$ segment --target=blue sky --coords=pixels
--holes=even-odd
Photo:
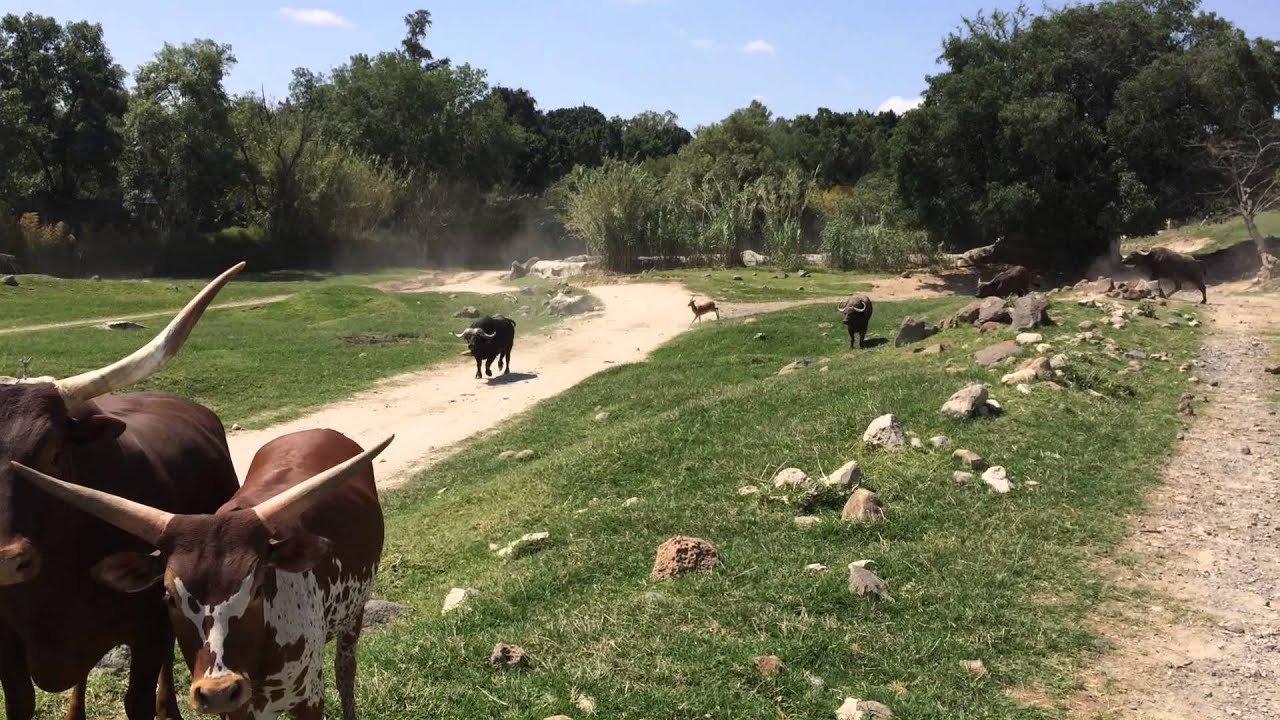
[[[396,47],[403,34],[402,16],[422,6],[431,11],[435,23],[426,43],[436,54],[488,70],[490,83],[528,88],[544,109],[588,103],[611,115],[629,116],[643,110],[673,110],[687,127],[713,122],[758,97],[780,116],[808,113],[821,106],[839,110],[901,108],[923,92],[926,75],[935,71],[942,37],[978,8],[1013,7],[1017,0],[637,0],[284,0],[211,0],[199,3],[181,0],[0,0],[0,13],[33,11],[63,20],[85,19],[101,23],[116,61],[131,72],[166,42],[181,43],[203,36],[231,45],[239,61],[227,84],[233,93],[264,88],[269,95],[284,95],[293,67],[325,71],[358,52],[372,53]],[[1234,21],[1250,35],[1280,38],[1280,3],[1249,0],[1206,0],[1202,6]]]

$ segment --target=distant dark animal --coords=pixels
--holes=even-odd
[[[1156,281],[1158,286],[1161,279],[1166,278],[1174,281],[1174,294],[1180,290],[1184,280],[1196,287],[1202,294],[1201,304],[1207,303],[1207,296],[1203,266],[1199,260],[1191,255],[1180,253],[1164,247],[1155,247],[1150,250],[1133,252],[1121,259],[1122,263],[1127,266],[1146,270],[1150,279]],[[1158,293],[1161,298],[1167,297],[1161,286]]]
[[[21,272],[19,263],[15,255],[0,253],[0,275],[7,274],[18,274]]]
[[[837,308],[842,314],[842,321],[847,327],[850,340],[850,348],[854,347],[855,336],[858,336],[857,343],[858,348],[865,347],[866,333],[873,310],[873,304],[869,297],[856,293],[843,303],[838,304]]]
[[[514,341],[516,322],[499,314],[475,320],[469,328],[455,336],[466,340],[468,344],[468,351],[476,360],[476,379],[481,378],[481,363],[484,362],[485,375],[492,377],[492,363],[497,358],[500,368],[506,374],[510,372],[510,356]]]
[[[524,277],[531,271],[533,266],[540,259],[535,256],[522,263],[518,260],[512,261],[509,279],[519,279]]]
[[[718,308],[715,302],[709,299],[698,303],[692,296],[688,304],[694,315],[694,321],[691,321],[691,325],[696,321],[700,321],[703,315],[712,312],[719,321]]]
[[[74,689],[66,718],[84,718],[84,682],[93,666],[114,646],[129,645],[131,658],[124,714],[131,720],[156,717],[158,703],[163,717],[177,717],[172,694],[173,636],[160,588],[124,595],[90,580],[89,572],[111,553],[146,549],[141,542],[98,520],[59,503],[17,478],[9,462],[18,462],[79,484],[172,512],[195,513],[216,511],[239,487],[221,422],[211,410],[186,399],[159,392],[111,393],[148,378],[177,353],[218,291],[244,266],[241,262],[207,285],[156,338],[132,354],[105,367],[64,378],[0,378],[0,679],[8,720],[29,720],[34,715],[33,683],[49,693]]]
[[[333,430],[315,429],[285,435],[264,445],[254,456],[242,487],[213,513],[173,513],[107,493],[68,483],[17,464],[14,468],[39,489],[142,540],[146,550],[111,554],[92,571],[95,579],[124,595],[162,588],[169,599],[168,615],[191,673],[190,702],[198,712],[232,718],[274,718],[285,712],[296,718],[321,718],[324,702],[322,675],[326,641],[336,641],[335,676],[344,719],[355,719],[356,653],[366,602],[373,586],[384,540],[384,522],[370,461],[390,443],[391,437],[369,451]]]
[[[1006,297],[1011,295],[1024,296],[1030,291],[1031,275],[1026,267],[1019,265],[1015,265],[995,275],[990,281],[978,281],[976,297]]]

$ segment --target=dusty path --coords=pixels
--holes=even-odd
[[[514,370],[509,382],[473,380],[474,362],[470,357],[420,372],[391,378],[348,399],[323,408],[300,419],[259,431],[231,433],[229,440],[236,466],[242,478],[255,451],[266,441],[287,432],[319,427],[331,427],[366,445],[394,432],[398,439],[380,456],[377,469],[380,485],[390,488],[400,485],[418,469],[443,457],[453,445],[527,409],[538,401],[560,393],[593,374],[614,365],[640,360],[654,348],[689,327],[690,314],[681,311],[688,294],[679,284],[634,284],[591,287],[589,291],[604,302],[605,310],[572,319],[555,328],[549,336],[517,338],[512,357]]]
[[[1252,294],[1226,294],[1223,287],[1211,294],[1213,325],[1195,371],[1207,382],[1218,382],[1210,404],[1197,406],[1196,418],[1165,472],[1165,483],[1151,496],[1149,513],[1138,521],[1125,550],[1139,559],[1135,566],[1118,572],[1123,590],[1154,589],[1153,598],[1137,601],[1101,623],[1103,634],[1117,646],[1097,671],[1085,675],[1085,691],[1073,705],[1073,718],[1117,717],[1156,720],[1280,717],[1280,494],[1280,426],[1275,379],[1263,370],[1274,363],[1273,346],[1280,331],[1280,296]]]
[[[118,321],[134,321],[158,317],[172,317],[180,311],[180,307],[172,309],[89,319],[81,319],[51,323],[29,325],[0,329],[0,335],[52,330],[94,325]],[[278,295],[214,304],[210,306],[206,312],[224,309],[253,307],[278,303],[291,298],[291,294]]]

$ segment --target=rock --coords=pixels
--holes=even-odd
[[[229,429],[234,432],[242,431],[243,427],[237,423],[233,423]]]
[[[794,524],[799,527],[804,528],[815,526],[821,523],[821,518],[817,516],[798,516],[794,518]]]
[[[891,711],[887,706],[874,701],[849,698],[836,711],[836,720],[890,720],[893,716]]]
[[[1131,350],[1124,353],[1124,357],[1135,360],[1144,360],[1148,359],[1148,355],[1141,351],[1135,350]]]
[[[6,275],[0,278],[0,283],[6,286],[15,287],[19,285],[17,278],[13,275]]]
[[[512,559],[532,554],[542,549],[548,544],[550,537],[549,532],[535,532],[526,534],[497,551],[497,556]]]
[[[575,699],[575,703],[579,709],[588,714],[592,714],[595,712],[596,706],[594,699],[589,696],[583,695],[577,695]]]
[[[986,333],[1004,330],[1004,325],[998,322],[993,321],[989,321],[979,325],[978,329],[980,333]]]
[[[363,617],[363,629],[378,628],[388,625],[404,615],[406,610],[402,605],[386,600],[374,599],[366,602]]]
[[[453,317],[460,318],[478,318],[480,314],[479,310],[475,307],[471,306],[467,306],[454,313]]]
[[[518,454],[515,450],[506,450],[501,452],[498,456],[500,460],[510,460],[516,458]]]
[[[749,496],[758,494],[760,492],[760,488],[756,486],[748,485],[739,488],[737,492],[738,496]]]
[[[864,432],[863,440],[866,444],[884,449],[895,450],[904,447],[906,442],[902,426],[894,414],[885,414],[872,421]]]
[[[830,330],[834,328],[834,324],[830,322],[820,322],[817,327],[821,330]]]
[[[976,352],[974,356],[978,365],[985,367],[990,367],[1001,361],[1008,357],[1012,357],[1021,354],[1022,350],[1014,341],[1005,341],[994,345],[990,346]]]
[[[527,667],[527,657],[525,652],[520,646],[499,642],[494,647],[491,653],[490,662],[495,669],[504,670]]]
[[[959,484],[965,484],[973,481],[975,477],[973,473],[965,471],[954,471],[952,477],[953,481]]]
[[[927,324],[924,320],[908,317],[901,322],[894,345],[898,347],[923,340],[938,332],[939,328]]]
[[[773,479],[773,486],[776,488],[792,488],[801,489],[813,486],[813,484],[805,472],[797,468],[784,468],[776,473]]]
[[[1055,382],[1051,381],[1045,381],[1040,383],[1040,387],[1056,392],[1061,392],[1065,389],[1062,386]]]
[[[739,282],[743,281],[743,277],[740,275],[734,274],[731,279],[734,281],[738,281]]]
[[[623,507],[632,507],[640,505],[643,501],[638,497],[631,497],[626,499],[623,503]]]
[[[842,520],[850,522],[874,522],[885,518],[885,511],[883,502],[877,494],[865,488],[858,488],[851,495],[842,510],[841,516]]]
[[[1020,370],[1031,370],[1035,373],[1035,377],[1041,380],[1048,380],[1054,377],[1053,370],[1050,359],[1042,357],[1027,359],[1019,367]]]
[[[469,600],[478,594],[477,590],[469,588],[455,588],[450,589],[444,601],[442,609],[442,614],[450,612],[463,606]]]
[[[995,297],[984,298],[979,307],[979,311],[975,322],[980,325],[989,322],[1008,323],[1011,318],[1007,303],[1003,298]]]
[[[517,454],[513,457],[517,460],[522,461],[526,461],[534,458],[535,454],[534,450],[530,449],[525,449],[515,453]]]
[[[1105,294],[1110,292],[1116,287],[1112,279],[1104,276],[1098,278],[1088,286],[1089,291],[1099,294]]]
[[[934,355],[941,354],[943,351],[954,347],[954,343],[950,341],[946,341],[941,343],[935,343],[922,348],[918,348],[912,351],[915,353],[929,355]]]
[[[707,572],[715,569],[719,564],[718,552],[708,541],[694,537],[676,536],[659,545],[650,577],[655,580],[669,579],[695,572]]]
[[[1036,372],[1031,369],[1023,369],[1004,375],[1001,379],[1001,383],[1007,385],[1014,385],[1028,383],[1036,378]]]
[[[808,367],[816,362],[811,359],[798,359],[784,366],[779,370],[778,375],[787,375],[804,368]]]
[[[1096,327],[1096,323],[1091,320],[1083,320],[1078,323],[1077,327],[1081,330],[1091,330]]]
[[[582,314],[592,310],[592,302],[590,297],[585,295],[573,296],[561,293],[551,299],[548,306],[550,314],[560,316],[565,316]]]
[[[122,673],[129,670],[131,663],[131,649],[126,645],[121,645],[113,648],[96,663],[95,668],[97,670],[107,671],[115,673]]]
[[[1015,388],[1020,394],[1029,395],[1031,394],[1032,390],[1030,385],[1024,383],[1020,383]]]
[[[912,448],[920,449],[924,447],[922,440],[918,436],[914,436],[910,438],[910,444]]]
[[[757,333],[751,338],[755,341],[764,341],[767,337],[765,333]]]
[[[603,411],[598,413],[594,416],[593,420],[598,423],[607,421],[610,415],[607,411]]]
[[[1032,294],[1018,298],[1015,302],[1011,313],[1011,327],[1015,330],[1025,330],[1052,323],[1046,312],[1050,302],[1041,295]]]
[[[776,656],[771,655],[767,656],[758,656],[754,658],[753,663],[758,672],[766,676],[774,674],[783,668],[783,662]]]
[[[862,477],[862,472],[858,461],[851,460],[819,481],[822,486],[843,490],[847,490],[860,484]]]
[[[1019,345],[1033,345],[1042,343],[1044,339],[1042,334],[1036,333],[1023,332],[1025,333],[1020,333],[1015,336],[1015,342]]]
[[[983,305],[983,301],[974,301],[965,306],[955,313],[953,317],[953,322],[958,325],[965,324],[973,324],[977,319],[981,311]]]
[[[768,257],[752,250],[746,250],[742,252],[742,261],[744,266],[753,267],[764,264],[768,262]]]
[[[773,279],[780,279],[780,280],[789,278],[787,272],[779,272],[772,275]]]
[[[1049,359],[1049,363],[1051,370],[1061,370],[1068,366],[1068,357],[1064,354],[1058,354]]]
[[[111,321],[98,326],[99,328],[107,330],[133,330],[146,329],[144,325],[131,321]]]
[[[961,667],[976,677],[982,677],[987,676],[988,672],[982,660],[963,660],[961,663]]]
[[[887,584],[880,577],[856,563],[849,563],[849,589],[854,595],[861,596],[873,595],[886,600],[892,600],[887,591]]]
[[[974,417],[980,408],[984,406],[988,399],[988,387],[983,384],[971,384],[953,394],[940,409],[940,413],[959,419],[966,419]]]
[[[802,269],[796,274],[802,278],[807,278],[811,276],[810,271],[806,269]]]
[[[949,437],[944,435],[932,436],[929,441],[931,446],[935,448],[943,448],[947,447],[952,443]]]
[[[994,466],[984,471],[982,477],[983,481],[996,492],[1002,494],[1006,493],[1010,491],[1010,485],[1005,468],[1001,466]]]
[[[828,568],[824,565],[820,563],[813,563],[806,565],[804,569],[809,572],[819,573],[823,573],[827,572]]]
[[[978,454],[970,450],[964,449],[958,449],[953,453],[953,457],[966,467],[972,470],[976,470],[981,471],[987,467],[984,458]]]

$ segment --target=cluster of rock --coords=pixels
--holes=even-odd
[[[1054,325],[1048,313],[1049,301],[1044,295],[1031,294],[1017,298],[1011,305],[1006,299],[998,297],[990,297],[970,303],[957,312],[946,324],[950,327],[969,325],[975,326],[982,332],[987,332],[1007,326],[1018,331],[1029,330],[1044,325]]]
[[[1114,282],[1110,277],[1100,277],[1093,281],[1083,280],[1076,284],[1075,289],[1115,298],[1133,301],[1160,297],[1160,286],[1158,281],[1141,280]]]

